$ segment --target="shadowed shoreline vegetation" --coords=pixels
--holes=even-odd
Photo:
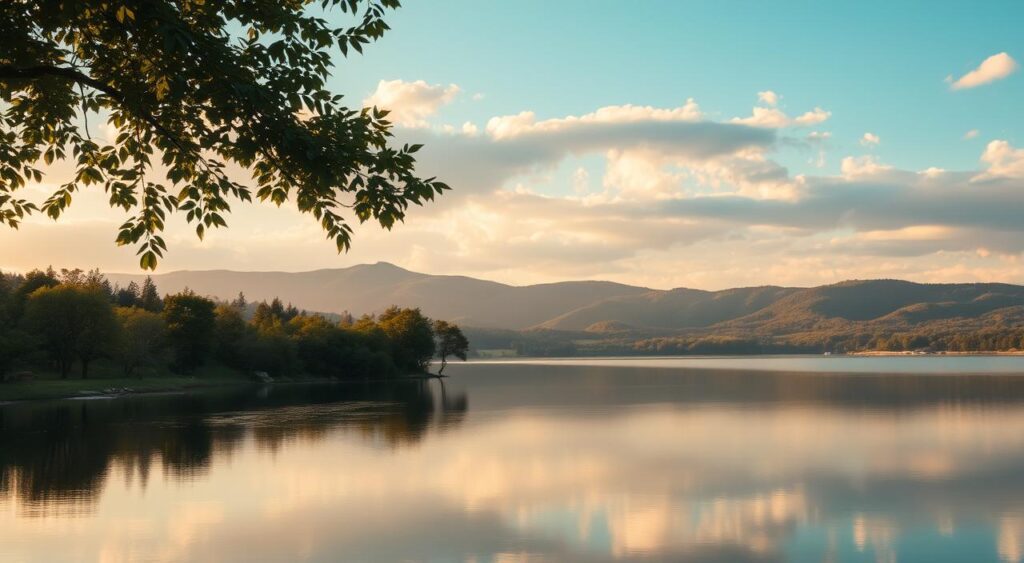
[[[9,385],[0,386],[0,400],[72,395],[106,389],[168,390],[249,380],[302,379],[370,380],[425,375],[437,351],[443,364],[450,356],[466,358],[468,343],[457,325],[443,321],[433,321],[414,308],[389,307],[378,315],[329,315],[301,311],[276,299],[250,304],[241,293],[232,302],[218,302],[189,290],[161,297],[152,279],[117,287],[98,271],[46,269],[22,275],[0,274],[0,379]],[[107,387],[97,387],[90,378]]]
[[[262,448],[274,449],[298,437],[316,441],[333,432],[351,433],[370,443],[396,449],[418,444],[430,433],[443,433],[462,424],[469,407],[465,392],[445,392],[443,385],[421,380],[395,379],[387,381],[278,386],[263,389],[244,387],[214,389],[202,394],[156,395],[118,398],[107,401],[69,401],[18,403],[0,410],[0,501],[15,500],[21,509],[39,515],[68,510],[81,514],[92,513],[105,482],[126,470],[144,487],[153,471],[173,479],[192,477],[208,472],[218,456],[229,456],[251,438]],[[316,410],[319,416],[291,416]],[[156,424],[160,420],[173,420],[174,424]]]

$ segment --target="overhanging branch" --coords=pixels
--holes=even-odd
[[[31,80],[51,76],[64,78],[93,88],[123,103],[124,96],[120,91],[105,83],[89,76],[74,68],[51,65],[39,65],[28,67],[18,67],[11,65],[0,65],[0,80],[22,79]]]
[[[13,65],[0,65],[0,81],[11,80],[32,80],[51,76],[62,78],[91,87],[105,94],[119,103],[122,107],[147,123],[163,136],[169,140],[180,150],[194,154],[200,161],[209,170],[206,160],[195,146],[188,146],[172,132],[162,125],[155,116],[139,108],[132,108],[121,91],[74,68],[51,65],[38,65],[27,67],[17,67]],[[268,149],[264,148],[260,151],[278,170],[288,181],[298,187],[299,183]],[[221,173],[214,172],[214,176],[219,176],[226,180],[226,176]]]
[[[161,124],[155,116],[148,112],[139,108],[130,107],[121,91],[74,68],[51,65],[39,65],[27,67],[18,67],[11,65],[0,65],[0,81],[9,80],[32,80],[51,76],[61,78],[87,86],[101,92],[117,102],[125,109],[147,123],[158,133],[166,138],[180,150],[195,155],[197,159],[204,167],[223,179],[228,180],[222,173],[211,170],[206,160],[197,148],[184,142],[176,135]]]

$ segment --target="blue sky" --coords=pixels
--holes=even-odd
[[[521,2],[411,1],[391,18],[392,32],[363,56],[341,62],[334,82],[340,92],[369,93],[380,79],[421,79],[431,83],[457,83],[466,91],[486,95],[479,103],[464,99],[439,113],[441,119],[486,121],[488,117],[533,109],[541,118],[584,113],[600,106],[628,103],[670,108],[693,96],[708,111],[727,117],[748,113],[758,91],[771,90],[783,95],[781,106],[799,109],[820,106],[834,113],[830,126],[836,146],[857,150],[860,136],[868,130],[886,140],[877,150],[894,164],[914,170],[935,166],[953,169],[976,167],[980,144],[985,137],[1004,138],[1020,144],[1024,135],[1024,78],[1013,75],[997,86],[952,92],[942,80],[950,74],[960,76],[994,53],[1024,51],[1024,2],[693,2],[527,1]],[[984,133],[973,144],[960,142],[971,128]]]
[[[855,278],[900,278],[926,282],[993,281],[1024,283],[1024,74],[1019,67],[1024,58],[1024,2],[682,2],[539,1],[489,2],[412,0],[388,18],[393,31],[348,60],[337,54],[331,89],[346,95],[350,106],[375,105],[391,108],[397,142],[421,142],[420,171],[447,181],[454,189],[389,232],[367,225],[356,227],[352,252],[338,256],[313,220],[292,209],[236,204],[228,229],[209,233],[201,243],[179,217],[168,224],[169,254],[160,269],[313,270],[382,260],[427,273],[468,275],[519,284],[574,279],[606,279],[654,287],[722,288],[749,285],[815,285]],[[136,271],[134,252],[110,243],[121,220],[97,193],[83,194],[59,225],[34,217],[16,234],[0,230],[0,268],[22,270],[46,264]],[[49,177],[33,188],[42,200],[59,180]]]

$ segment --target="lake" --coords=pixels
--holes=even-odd
[[[704,562],[1018,562],[1024,558],[1024,376],[1024,357],[915,357],[911,358],[785,357],[781,358],[593,359],[451,364],[445,381],[273,386],[191,394],[12,404],[0,407],[0,561],[409,561],[466,562],[662,560]]]

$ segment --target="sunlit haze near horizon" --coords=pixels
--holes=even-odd
[[[757,285],[818,285],[850,279],[897,278],[923,282],[1024,281],[1024,129],[1021,25],[1024,4],[911,3],[804,4],[522,2],[482,5],[467,1],[409,2],[388,19],[393,30],[361,55],[346,60],[338,53],[330,87],[352,104],[390,108],[398,142],[423,143],[420,171],[449,183],[453,189],[388,232],[370,224],[356,227],[352,251],[338,255],[316,221],[293,207],[234,203],[228,229],[216,230],[200,242],[181,216],[170,219],[166,235],[169,251],[156,273],[207,269],[303,271],[384,261],[429,274],[460,274],[519,285],[573,279],[601,279],[659,288],[686,287],[709,289]],[[126,212],[108,208],[107,195],[93,185],[79,192],[69,212],[56,224],[38,213],[16,230],[0,228],[0,269],[22,271],[48,265],[140,274],[135,249],[113,244]],[[40,203],[67,177],[67,163],[24,192]],[[93,122],[92,134],[102,137],[110,131]]]

